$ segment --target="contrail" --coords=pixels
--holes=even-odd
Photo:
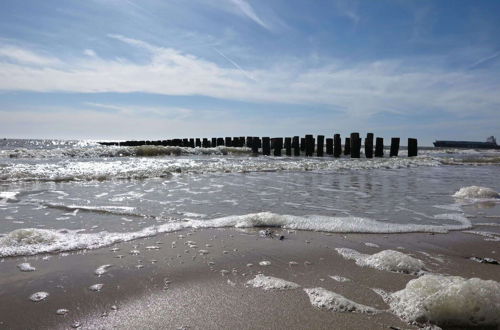
[[[500,56],[500,51],[497,52],[487,57],[481,59],[477,61],[468,68],[468,69],[472,69],[481,64],[494,59]]]
[[[220,51],[217,48],[213,47],[214,50],[229,62],[240,71],[249,79],[255,82],[257,82],[249,73],[242,68],[235,62],[229,58]]]

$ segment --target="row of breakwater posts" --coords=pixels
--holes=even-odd
[[[323,135],[319,135],[315,138],[311,135],[288,137],[283,138],[257,137],[249,137],[201,138],[191,138],[148,141],[101,142],[98,142],[102,145],[129,146],[136,146],[151,145],[185,147],[196,148],[208,148],[221,146],[232,147],[246,147],[250,148],[254,154],[271,155],[271,149],[274,156],[281,156],[284,148],[286,156],[314,156],[323,157],[325,154],[334,157],[339,157],[343,154],[352,158],[360,158],[362,143],[359,133],[351,133],[350,137],[346,137],[343,150],[340,134],[334,134],[333,138],[327,138]],[[380,137],[376,137],[374,146],[374,133],[368,133],[364,140],[364,153],[366,158],[380,157],[384,157],[384,139]],[[389,156],[394,157],[398,156],[400,145],[400,137],[393,137],[391,140]],[[418,152],[417,138],[408,138],[408,157],[412,157],[417,156]]]

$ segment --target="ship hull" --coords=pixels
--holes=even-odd
[[[494,143],[486,142],[463,141],[462,141],[437,141],[433,143],[435,147],[459,148],[478,149],[499,149],[500,147]]]

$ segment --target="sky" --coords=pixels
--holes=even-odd
[[[380,137],[418,138],[421,145],[429,145],[436,139],[483,140],[490,135],[500,136],[500,1],[494,0],[415,0],[78,0],[1,0],[0,5],[0,137],[15,138],[114,139],[164,139],[178,137],[267,136],[276,137],[310,134],[327,135],[371,132]]]

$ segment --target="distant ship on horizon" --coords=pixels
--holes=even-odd
[[[486,139],[486,142],[464,141],[453,141],[437,140],[433,143],[435,147],[461,148],[484,149],[500,149],[500,146],[497,145],[496,140],[494,136],[491,136]]]

